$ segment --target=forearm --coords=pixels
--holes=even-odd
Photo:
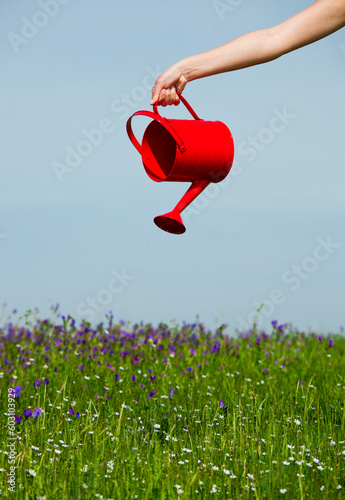
[[[187,58],[178,63],[182,73],[188,81],[224,72],[231,71],[271,61],[291,51],[316,41],[334,32],[345,25],[345,0],[316,0],[311,6],[284,22],[272,28],[257,31],[243,35],[222,46],[204,53]]]
[[[188,81],[225,72],[237,70],[270,61],[282,55],[277,53],[272,36],[269,29],[246,34],[224,45],[201,54],[195,55],[184,59],[178,63],[182,73]]]

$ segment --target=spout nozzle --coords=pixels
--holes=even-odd
[[[177,211],[174,210],[172,211],[154,218],[154,223],[161,229],[172,234],[183,234],[186,230],[186,229],[182,221],[181,214]]]
[[[202,181],[194,181],[190,187],[172,211],[154,218],[155,224],[161,229],[172,234],[183,234],[186,230],[181,217],[181,213],[211,182],[203,179]]]

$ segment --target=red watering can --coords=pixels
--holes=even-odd
[[[157,182],[167,181],[186,182],[192,182],[190,187],[172,211],[154,218],[155,224],[162,230],[175,234],[183,234],[186,229],[182,221],[181,212],[212,182],[216,183],[222,181],[228,174],[232,166],[234,154],[234,145],[231,132],[225,124],[219,121],[208,121],[200,119],[184,97],[179,94],[180,99],[194,118],[188,120],[168,119],[161,116],[158,112],[156,103],[153,111],[139,111],[135,113],[128,119],[126,127],[129,138],[141,155],[145,171],[151,179]],[[147,127],[144,133],[141,146],[132,132],[131,122],[132,118],[139,115],[147,116],[153,119]]]

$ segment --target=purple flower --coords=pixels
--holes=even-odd
[[[151,399],[156,393],[158,391],[154,390],[152,391],[151,391],[147,397],[147,400]]]
[[[71,408],[70,406],[68,411],[70,415],[74,415],[75,413],[72,407]]]
[[[15,414],[14,417],[16,425],[17,424],[19,424],[21,422],[22,418],[23,417],[20,417]]]
[[[26,419],[32,416],[32,411],[31,409],[29,410],[24,409],[24,415]]]
[[[133,374],[131,378],[134,383],[136,380],[136,376]]]
[[[263,369],[263,374],[265,374],[269,373],[269,370],[266,368]]]
[[[328,347],[332,347],[334,344],[334,343],[333,339],[330,339],[329,342]]]
[[[221,346],[221,343],[220,342],[216,342],[214,346],[211,349],[211,353],[213,354],[219,350]]]
[[[35,383],[34,384],[34,388],[39,387],[41,384],[41,379],[37,379]]]
[[[75,415],[76,418],[80,417],[80,413],[78,411]]]
[[[166,358],[164,357],[162,361],[163,363],[167,364],[168,362]]]
[[[115,374],[115,381],[119,380],[120,376],[119,378],[119,374]]]
[[[46,378],[44,380],[45,385],[48,385],[49,384],[49,380],[50,379]]]
[[[39,408],[35,408],[32,415],[34,418],[38,418],[41,414],[42,410]]]
[[[141,384],[141,389],[144,389],[145,387],[145,385],[143,384]]]
[[[221,399],[219,403],[220,408],[224,408],[223,400]]]
[[[261,342],[261,338],[259,337],[257,337],[256,340],[257,345],[259,345]]]
[[[21,393],[22,387],[20,385],[16,385],[14,390],[15,394],[15,398],[19,398]]]
[[[109,401],[110,397],[110,395],[106,395],[106,400]]]
[[[157,376],[153,375],[151,376],[150,377],[150,381],[153,381],[157,378],[155,377]]]
[[[300,386],[303,386],[304,384],[304,382],[302,381],[300,381]]]

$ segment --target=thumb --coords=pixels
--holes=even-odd
[[[150,104],[154,104],[158,101],[161,88],[160,88],[156,85],[154,85],[152,89],[152,98]]]
[[[156,103],[159,99],[160,93],[163,88],[163,85],[160,85],[156,82],[153,87],[152,90],[152,98],[150,104],[152,105]]]

